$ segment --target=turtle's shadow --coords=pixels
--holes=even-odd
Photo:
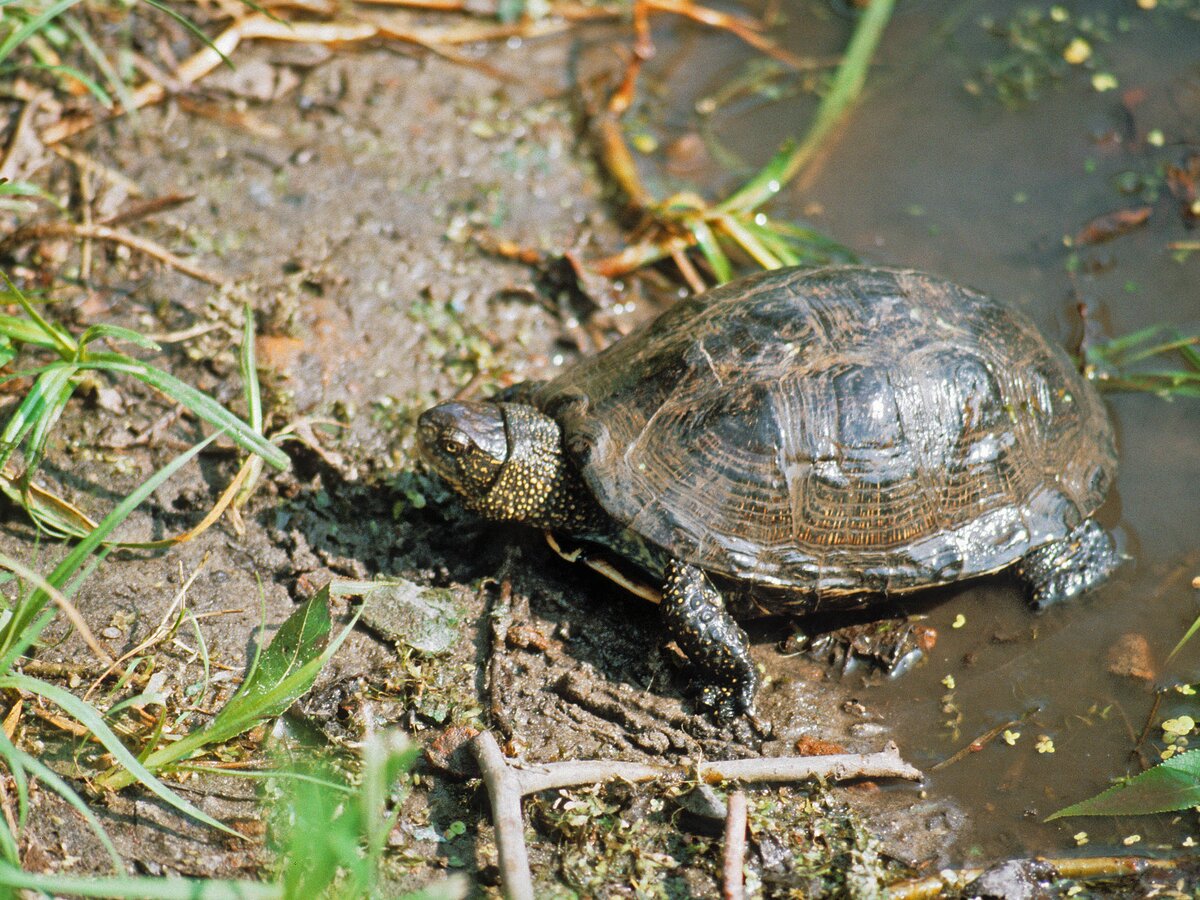
[[[546,633],[560,641],[564,654],[594,669],[599,677],[661,696],[694,697],[693,671],[680,655],[665,650],[666,635],[658,608],[583,565],[572,564],[555,555],[535,530],[514,527],[504,529],[509,548],[502,575],[511,585],[514,596],[527,598],[529,614]],[[799,630],[812,637],[853,626],[922,616],[963,592],[964,584],[927,589],[901,598],[873,596],[854,608],[825,609],[798,616],[778,614],[738,620],[753,646],[780,645]],[[481,665],[486,662],[487,648],[481,643]]]

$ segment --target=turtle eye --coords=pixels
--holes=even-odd
[[[446,455],[453,456],[457,456],[463,453],[467,449],[467,445],[463,442],[454,438],[444,438],[441,443],[441,448]]]

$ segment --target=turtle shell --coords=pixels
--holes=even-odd
[[[881,268],[785,269],[753,276],[676,304],[658,319],[536,390],[533,400],[563,426],[565,446],[594,496],[615,521],[673,555],[731,579],[825,596],[904,591],[999,570],[1047,542],[1062,538],[1098,508],[1116,473],[1112,427],[1097,393],[1025,315],[978,293],[919,272]]]

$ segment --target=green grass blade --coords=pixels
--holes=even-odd
[[[281,886],[248,881],[223,880],[205,880],[174,877],[170,878],[126,877],[99,878],[91,876],[27,873],[7,863],[0,863],[0,886],[39,892],[46,895],[105,898],[142,898],[146,900],[284,900],[284,892]]]
[[[797,151],[797,144],[793,141],[786,141],[770,160],[737,191],[716,206],[715,211],[725,213],[754,208],[779,192],[786,185],[786,175],[790,161]]]
[[[1191,366],[1198,371],[1200,371],[1200,335],[1193,335],[1183,344],[1178,347],[1178,351]]]
[[[79,344],[84,347],[96,340],[103,338],[131,343],[139,347],[155,352],[160,352],[162,348],[158,343],[136,331],[118,326],[106,324],[91,325],[79,339]]]
[[[53,585],[60,588],[67,582],[111,533],[148,497],[164,482],[217,438],[218,432],[181,454],[154,474],[123,500],[100,522],[96,528],[77,544],[46,579]],[[42,611],[51,598],[43,591],[35,589],[28,599],[17,607],[9,621],[0,628],[0,659],[7,659],[12,648],[23,640],[24,631]]]
[[[232,70],[235,68],[229,59],[197,25],[185,16],[179,13],[167,5],[156,0],[142,0],[147,4],[171,17],[183,26],[219,56],[223,63]]]
[[[33,421],[33,427],[25,441],[24,462],[24,470],[21,480],[26,488],[39,467],[44,456],[51,431],[61,416],[78,385],[76,379],[69,377],[56,387],[56,392],[47,395],[47,402]]]
[[[251,306],[247,303],[244,307],[244,326],[241,352],[239,358],[240,368],[243,380],[248,420],[251,427],[259,434],[263,434],[263,417],[261,391],[257,368],[255,337],[256,333],[254,314]],[[242,486],[234,500],[234,508],[240,510],[254,493],[262,470],[263,458],[255,455],[248,462],[249,470]]]
[[[714,233],[707,223],[701,220],[689,223],[689,227],[696,240],[697,245],[708,262],[719,283],[725,283],[734,277],[733,267],[727,255],[721,247]]]
[[[860,18],[827,94],[823,98],[807,134],[799,145],[776,156],[768,165],[771,174],[765,176],[761,173],[716,207],[717,212],[750,211],[773,197],[808,163],[824,141],[858,98],[866,78],[870,63],[892,13],[895,0],[871,0]]]
[[[249,424],[260,433],[263,425],[262,414],[261,393],[257,370],[255,339],[256,329],[253,311],[248,303],[244,307],[244,325],[241,352],[239,360],[244,386]]]
[[[78,352],[78,345],[69,335],[66,331],[50,324],[11,281],[6,274],[0,273],[15,299],[42,332],[44,336],[52,342],[51,346],[65,359],[69,360],[74,358]]]
[[[1095,344],[1088,348],[1088,354],[1096,354],[1101,360],[1111,360],[1133,347],[1146,342],[1159,335],[1162,331],[1162,325],[1152,325],[1128,334],[1117,337]]]
[[[755,236],[762,245],[780,261],[783,265],[792,266],[800,264],[802,259],[785,238],[772,228],[769,222],[765,224],[760,224],[755,220],[747,220],[742,222],[743,227],[751,234]]]
[[[1128,356],[1121,359],[1122,365],[1130,365],[1156,355],[1160,355],[1175,351],[1181,351],[1198,341],[1200,337],[1193,336],[1187,337],[1177,336],[1157,344],[1132,353]]]
[[[111,109],[113,104],[111,96],[93,79],[75,67],[63,64],[53,65],[38,64],[31,67],[38,70],[65,76],[83,85],[105,109]]]
[[[45,331],[45,327],[24,317],[0,315],[0,332],[14,342],[29,344],[55,350],[59,350],[61,346],[58,339],[69,336],[56,326],[49,326],[58,332],[56,337],[48,336]],[[10,297],[3,297],[4,302],[8,302]],[[12,296],[12,302],[16,302],[16,298]]]
[[[718,221],[717,225],[764,269],[776,269],[781,267],[781,261],[765,247],[754,234],[750,232],[738,218],[733,215],[724,215]]]
[[[28,393],[9,419],[0,435],[0,468],[7,464],[12,455],[31,433],[50,417],[57,418],[58,413],[54,412],[57,401],[66,390],[68,398],[73,389],[70,383],[77,370],[70,364],[59,364],[52,370],[45,370],[36,380]]]
[[[80,0],[60,0],[38,15],[28,20],[10,34],[0,45],[0,63],[4,60],[19,46],[72,6]]]
[[[0,675],[0,689],[24,690],[53,702],[88,729],[94,736],[135,780],[176,810],[211,827],[234,836],[241,837],[237,832],[215,819],[169,789],[150,772],[121,742],[105,723],[97,710],[70,692],[60,687],[20,674]]]
[[[19,633],[11,646],[0,659],[0,672],[9,672],[15,664],[16,660],[28,650],[48,625],[56,618],[57,610],[45,610],[39,617]],[[5,631],[9,628],[6,624]]]
[[[798,225],[794,223],[777,219],[769,219],[767,226],[783,239],[789,242],[793,247],[802,248],[806,255],[817,257],[821,263],[830,261],[845,264],[853,264],[859,262],[857,255],[847,247],[814,229]]]
[[[37,758],[17,748],[0,729],[0,754],[9,764],[10,771],[15,774],[18,765],[43,782],[81,815],[105,849],[118,872],[123,872],[123,863],[116,849],[96,815],[70,786],[56,773]]]
[[[137,121],[138,112],[134,96],[128,85],[116,70],[103,51],[91,36],[90,32],[77,21],[73,15],[66,15],[63,20],[65,26],[76,39],[120,99],[124,111]],[[105,95],[105,99],[100,100],[108,109],[112,109],[112,100]]]
[[[229,437],[243,449],[259,455],[269,464],[281,471],[289,467],[290,461],[285,453],[210,396],[164,371],[141,361],[120,354],[95,352],[78,363],[80,368],[116,372],[132,375],[186,407],[205,422],[228,433]]]
[[[1197,617],[1181,638],[1167,656],[1166,662],[1169,663],[1200,629],[1200,617]]]

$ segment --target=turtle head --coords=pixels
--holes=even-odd
[[[509,455],[509,440],[501,406],[491,403],[466,403],[446,402],[425,411],[419,418],[417,436],[419,452],[429,466],[471,505],[475,505],[487,495],[497,480]]]
[[[540,528],[560,529],[572,533],[587,532],[606,520],[562,450],[562,432],[557,422],[534,406],[522,403],[448,403],[437,405],[421,415],[418,422],[418,446],[424,461],[460,495],[468,506],[492,519],[522,522]]]

